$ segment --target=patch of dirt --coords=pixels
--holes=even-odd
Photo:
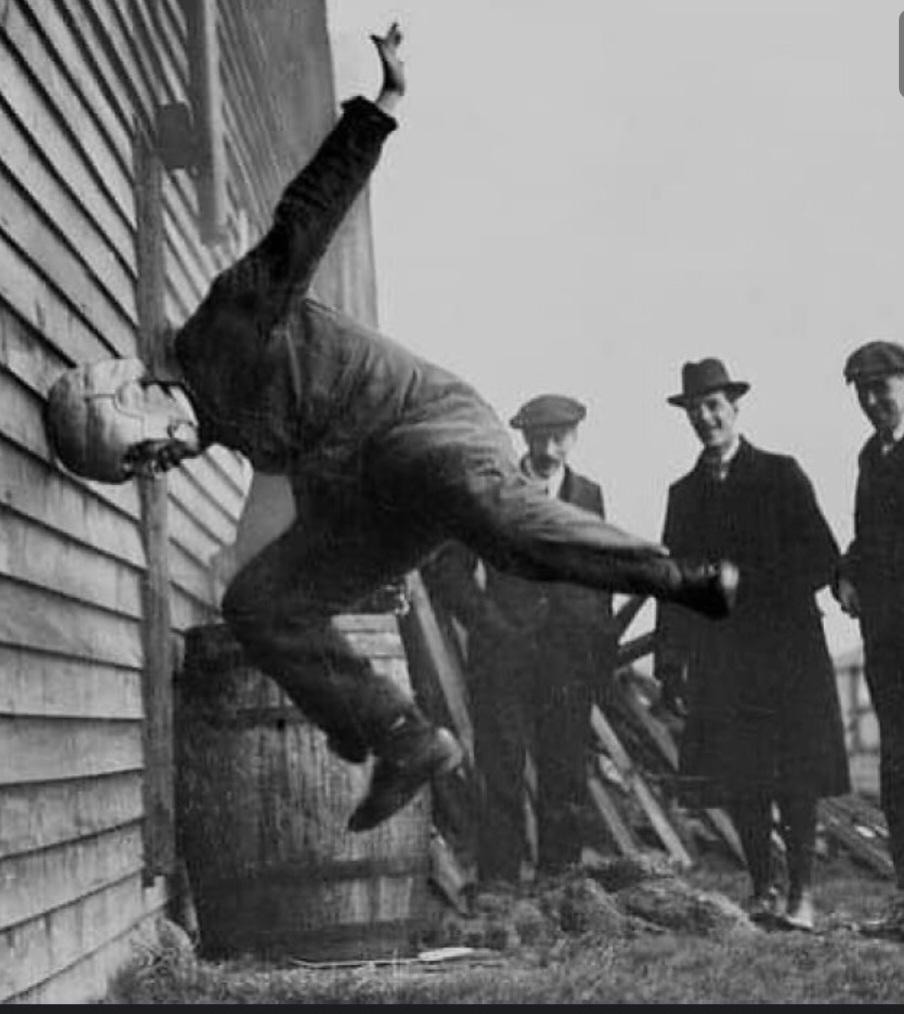
[[[470,894],[465,911],[443,908],[425,943],[431,947],[462,946],[508,952],[524,947],[553,953],[573,939],[589,935],[606,939],[677,931],[687,935],[723,937],[727,934],[753,935],[762,932],[736,903],[717,891],[698,888],[679,875],[666,860],[652,855],[629,859],[618,857],[598,860],[592,867],[575,867],[558,876],[542,876],[531,883],[515,886],[504,883],[491,884]]]

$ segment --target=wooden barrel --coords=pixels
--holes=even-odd
[[[179,848],[191,886],[203,953],[208,956],[290,956],[312,960],[392,957],[412,954],[427,915],[427,878],[429,862],[430,802],[428,787],[396,815],[368,833],[349,833],[346,820],[366,791],[373,761],[360,766],[346,763],[328,751],[324,734],[310,723],[273,681],[245,663],[241,649],[223,624],[192,628],[186,636],[185,662],[176,687],[177,811]],[[395,615],[338,616],[334,623],[371,658],[376,670],[408,688],[408,673]]]

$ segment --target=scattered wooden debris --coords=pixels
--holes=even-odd
[[[820,800],[818,807],[818,817],[827,836],[841,846],[854,858],[860,861],[882,877],[894,879],[894,869],[887,847],[888,831],[886,823],[880,810],[861,797],[851,795]]]

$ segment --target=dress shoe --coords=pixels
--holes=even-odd
[[[695,563],[676,559],[675,563],[679,572],[678,586],[670,598],[676,603],[708,617],[716,619],[727,617],[734,608],[739,581],[739,571],[735,564],[729,561]]]
[[[348,820],[348,829],[357,832],[372,829],[390,817],[408,803],[431,778],[452,772],[460,765],[463,758],[462,748],[450,731],[444,728],[425,725],[413,730],[401,729],[378,754],[367,794]]]
[[[784,928],[808,932],[813,932],[815,928],[815,912],[811,895],[806,892],[796,899],[789,899],[786,910],[780,918],[780,923]]]
[[[779,892],[775,887],[770,887],[764,893],[755,894],[745,903],[744,908],[749,919],[758,924],[775,924],[782,914]]]

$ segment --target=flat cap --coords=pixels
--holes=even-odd
[[[574,426],[586,417],[586,407],[575,399],[566,396],[554,394],[544,394],[533,398],[521,406],[509,422],[512,427],[522,430],[540,427],[559,426]]]
[[[847,383],[869,380],[893,374],[904,373],[904,346],[888,341],[876,340],[865,344],[853,352],[847,360],[844,369],[844,377]]]

